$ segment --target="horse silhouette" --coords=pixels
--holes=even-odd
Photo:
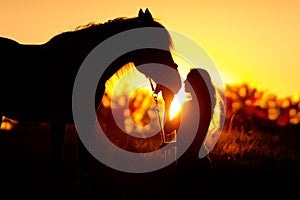
[[[67,124],[74,124],[72,113],[72,95],[73,85],[78,71],[82,63],[88,54],[99,44],[106,39],[121,32],[137,28],[148,27],[157,27],[167,31],[165,27],[154,19],[147,8],[144,12],[140,9],[137,17],[127,18],[116,18],[100,24],[91,24],[74,31],[64,32],[55,36],[45,43],[35,45],[21,44],[13,40],[6,38],[0,38],[0,83],[1,87],[0,108],[0,116],[5,116],[21,122],[45,122],[50,123],[51,135],[51,158],[54,169],[61,169],[63,158],[63,153],[64,135]],[[136,50],[125,54],[118,58],[109,65],[99,80],[97,90],[95,96],[95,111],[100,104],[105,91],[105,82],[123,66],[132,61],[136,67],[143,64],[150,63],[157,63],[165,65],[177,70],[177,66],[173,59],[170,51],[149,48]],[[87,151],[83,145],[79,142],[80,146],[79,158],[83,172],[86,165]],[[178,91],[181,86],[181,81],[179,73],[175,75],[177,76],[165,74],[165,78],[172,80]],[[170,35],[168,34],[164,37],[158,38],[156,42],[163,42],[168,45],[166,48],[172,50],[172,41]],[[169,103],[173,96],[167,95],[169,99],[165,98],[167,111],[169,108]],[[160,90],[164,93],[168,88]]]

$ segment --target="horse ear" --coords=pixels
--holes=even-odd
[[[146,16],[144,16],[147,21],[153,21],[153,19],[152,15],[149,10],[148,7],[145,11],[144,15]]]
[[[142,9],[140,9],[138,14],[138,18],[141,19],[145,18],[144,17],[144,13]]]

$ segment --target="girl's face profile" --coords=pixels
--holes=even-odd
[[[192,89],[192,88],[188,80],[185,80],[184,83],[185,92],[187,93],[191,93]]]

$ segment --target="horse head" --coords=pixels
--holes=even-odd
[[[132,41],[123,41],[125,42],[141,44],[139,48],[124,54],[116,59],[108,66],[106,71],[102,76],[98,84],[98,88],[103,88],[104,82],[121,68],[121,67],[130,62],[134,64],[137,70],[152,80],[157,84],[155,91],[157,93],[161,91],[165,102],[166,113],[169,113],[169,108],[174,95],[178,92],[181,87],[181,80],[177,65],[173,60],[171,52],[173,45],[171,37],[166,28],[160,23],[153,19],[152,15],[147,8],[144,13],[141,8],[136,18],[119,18],[110,22],[115,22],[118,30],[115,34],[134,29],[139,30],[136,38],[132,38]],[[97,110],[103,95],[104,91],[96,92],[95,106]],[[147,44],[148,46],[144,48],[143,44]]]

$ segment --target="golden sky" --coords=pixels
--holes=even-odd
[[[300,61],[299,57],[300,47],[300,0],[212,0],[208,1],[198,0],[147,0],[129,0],[119,1],[111,0],[107,1],[101,0],[45,0],[41,1],[35,0],[1,0],[0,7],[0,36],[10,38],[22,43],[40,44],[45,42],[55,35],[62,32],[72,30],[79,25],[87,24],[89,22],[102,22],[119,17],[132,17],[137,15],[139,8],[148,8],[154,17],[159,19],[161,23],[168,28],[186,35],[203,47],[216,65],[225,83],[245,82],[281,96],[287,96],[300,92]]]

